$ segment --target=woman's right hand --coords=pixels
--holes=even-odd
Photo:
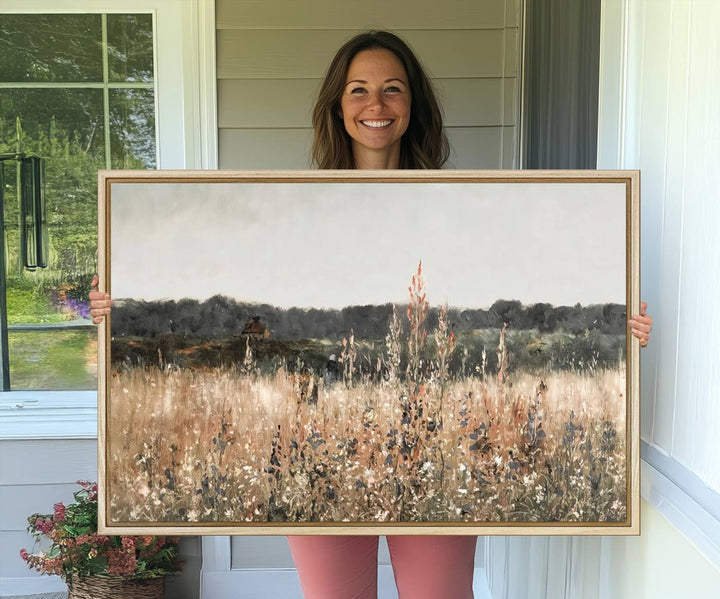
[[[94,275],[91,285],[92,289],[89,294],[90,306],[90,314],[94,323],[99,324],[102,322],[105,316],[110,313],[113,303],[108,293],[101,292],[97,290],[99,280],[97,275]]]

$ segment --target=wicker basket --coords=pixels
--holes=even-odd
[[[130,579],[118,576],[91,576],[84,578],[77,578],[68,584],[68,599],[163,599],[164,595],[165,581],[164,577],[148,579]]]

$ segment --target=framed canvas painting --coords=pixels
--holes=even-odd
[[[99,443],[101,531],[114,534],[639,534],[639,342],[627,333],[627,318],[639,308],[639,173],[635,171],[316,171],[310,172],[100,171],[100,289],[112,293],[114,307],[99,329]]]

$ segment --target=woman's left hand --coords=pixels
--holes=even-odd
[[[653,321],[652,317],[646,314],[647,305],[645,301],[640,303],[640,315],[635,315],[628,321],[628,325],[630,328],[633,335],[639,339],[640,345],[642,347],[646,347],[648,343]]]

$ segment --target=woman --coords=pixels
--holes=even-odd
[[[442,128],[442,116],[429,79],[409,47],[396,35],[383,31],[364,33],[354,37],[337,52],[324,79],[312,117],[314,132],[312,155],[314,165],[321,169],[417,169],[442,168],[449,155],[448,143]],[[377,595],[377,536],[292,536],[288,538],[306,599],[374,599]],[[390,536],[388,542],[400,599],[471,599],[476,536]],[[629,321],[632,332],[643,346],[647,345],[652,319],[646,315],[644,302],[640,314]],[[90,294],[93,322],[100,323],[112,304],[109,295],[94,291]]]
[[[442,116],[429,79],[409,47],[399,37],[387,32],[370,32],[357,35],[340,48],[330,65],[313,112],[314,141],[312,151],[313,162],[318,168],[363,169],[440,169],[449,156],[449,146],[442,128]],[[387,539],[400,598],[471,599],[476,536],[394,536]],[[378,536],[336,537],[290,536],[289,543],[305,595],[309,599],[376,598]]]

